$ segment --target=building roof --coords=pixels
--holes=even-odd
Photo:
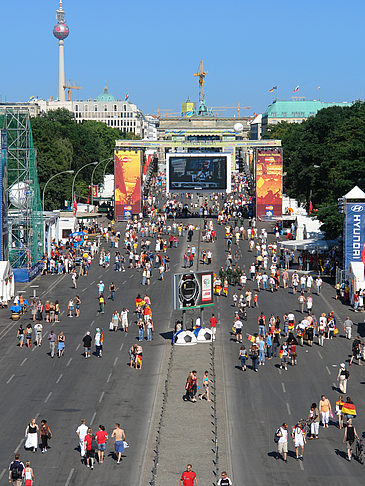
[[[347,193],[344,197],[346,199],[353,199],[364,200],[365,198],[365,193],[357,186],[354,187],[354,188]]]
[[[115,101],[115,97],[108,92],[107,83],[105,82],[104,92],[97,97],[96,100],[97,101],[103,102],[110,101]]]
[[[351,106],[353,102],[325,102],[317,100],[288,100],[284,101],[276,100],[268,106],[264,114],[264,116],[271,118],[307,118],[316,114],[320,110],[332,106]]]

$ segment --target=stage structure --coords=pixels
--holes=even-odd
[[[6,185],[6,195],[2,200],[6,206],[8,239],[8,248],[9,260],[14,270],[15,281],[27,282],[39,273],[41,266],[41,260],[44,252],[43,241],[43,217],[37,171],[35,152],[31,129],[29,110],[19,109],[0,110],[0,129],[6,133],[6,144],[7,166],[6,175],[2,178]],[[4,235],[4,216],[1,217],[2,233]]]

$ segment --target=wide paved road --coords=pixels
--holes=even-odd
[[[309,441],[305,447],[303,463],[295,460],[293,442],[289,440],[290,455],[287,464],[274,458],[276,447],[273,440],[274,432],[285,421],[291,428],[299,418],[307,418],[311,403],[319,401],[321,394],[326,394],[334,409],[338,393],[335,388],[339,362],[346,361],[351,350],[351,343],[341,336],[332,341],[325,340],[324,349],[318,346],[298,348],[298,365],[294,367],[288,366],[288,371],[280,371],[278,358],[269,361],[255,373],[250,368],[246,373],[240,370],[238,356],[239,345],[232,341],[230,335],[234,311],[231,298],[233,291],[231,286],[228,299],[219,297],[218,306],[222,324],[217,338],[224,340],[224,351],[225,387],[228,406],[227,410],[234,481],[235,485],[261,486],[265,484],[285,486],[290,484],[337,485],[357,483],[363,479],[364,467],[353,461],[349,464],[344,457],[343,431],[332,425],[328,430],[320,429],[320,440]],[[258,332],[257,316],[262,309],[268,319],[272,313],[281,317],[286,312],[294,309],[297,320],[300,316],[296,297],[289,291],[281,288],[278,292],[259,292],[259,308],[248,310],[248,320],[245,324],[244,334]],[[364,430],[364,367],[351,366],[348,392],[359,410],[355,425],[359,434]],[[319,314],[334,309],[343,320],[348,310],[333,299],[334,291],[327,283],[321,296],[314,295],[314,313]],[[255,257],[248,250],[247,240],[240,244],[242,252],[242,265],[248,270]],[[223,227],[218,230],[219,236],[215,252],[223,262],[225,251]],[[355,323],[363,320],[363,315],[350,313]],[[248,287],[256,290],[256,285],[249,281]],[[248,340],[244,339],[245,347],[250,346]]]
[[[40,348],[20,349],[16,346],[17,323],[9,333],[0,334],[1,433],[0,452],[0,479],[6,482],[7,468],[15,451],[20,452],[22,460],[30,459],[39,485],[70,485],[97,484],[120,485],[122,477],[124,484],[137,485],[139,478],[160,369],[164,346],[169,346],[170,342],[160,335],[171,327],[171,290],[169,277],[163,283],[157,280],[155,271],[150,287],[141,287],[141,273],[127,268],[125,272],[115,272],[112,265],[108,270],[100,269],[97,257],[92,264],[88,277],[79,277],[77,291],[72,288],[70,276],[44,276],[31,284],[40,284],[41,301],[59,299],[64,312],[60,323],[53,326],[56,332],[63,330],[66,336],[66,349],[64,358],[50,358],[47,339]],[[110,434],[116,421],[125,429],[130,446],[120,466],[113,458],[107,458],[103,465],[96,465],[94,472],[81,465],[75,431],[82,417],[95,433],[99,424],[104,424]],[[129,368],[128,348],[136,341],[137,331],[134,319],[135,299],[138,293],[146,290],[151,299],[155,330],[153,343],[144,343],[144,366],[142,372]],[[38,425],[43,418],[47,419],[54,436],[50,443],[51,449],[44,455],[39,452],[33,454],[24,450],[24,433],[26,425],[32,417],[36,417]],[[104,331],[104,355],[101,360],[93,356],[87,360],[83,358],[82,338],[88,329],[94,336],[95,328],[101,326]],[[130,311],[130,331],[127,335],[108,331],[111,314],[116,308],[119,312],[125,305]],[[98,315],[97,283],[102,278],[107,289],[112,279],[118,287],[115,304],[108,299],[104,315]],[[70,297],[78,294],[82,300],[80,319],[66,317],[66,305]],[[176,268],[177,261],[181,262],[182,246],[177,249],[168,250],[172,268]],[[46,339],[51,325],[43,322]],[[4,321],[8,318],[8,311],[3,311],[0,318]],[[30,316],[29,312],[22,321],[24,328]],[[111,439],[107,451],[113,450],[113,443]]]

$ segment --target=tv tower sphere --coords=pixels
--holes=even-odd
[[[53,31],[53,35],[59,40],[63,40],[67,38],[69,34],[69,30],[68,26],[64,23],[58,23],[54,26]]]

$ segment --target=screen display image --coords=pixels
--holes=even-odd
[[[114,166],[115,188],[115,216],[116,218],[125,216],[124,212],[125,206],[131,209],[131,214],[138,214],[141,210],[141,151],[127,151],[117,150],[115,153]]]
[[[256,216],[260,217],[264,216],[269,217],[274,217],[281,216],[282,212],[283,159],[282,157],[282,149],[268,149],[262,150],[258,149],[256,155]]]
[[[176,156],[168,155],[168,178],[169,182],[168,187],[169,191],[175,191],[180,190],[185,191],[198,190],[221,191],[227,191],[227,174],[229,173],[230,159],[227,155],[208,155],[204,156],[198,155],[189,156],[181,155]]]

